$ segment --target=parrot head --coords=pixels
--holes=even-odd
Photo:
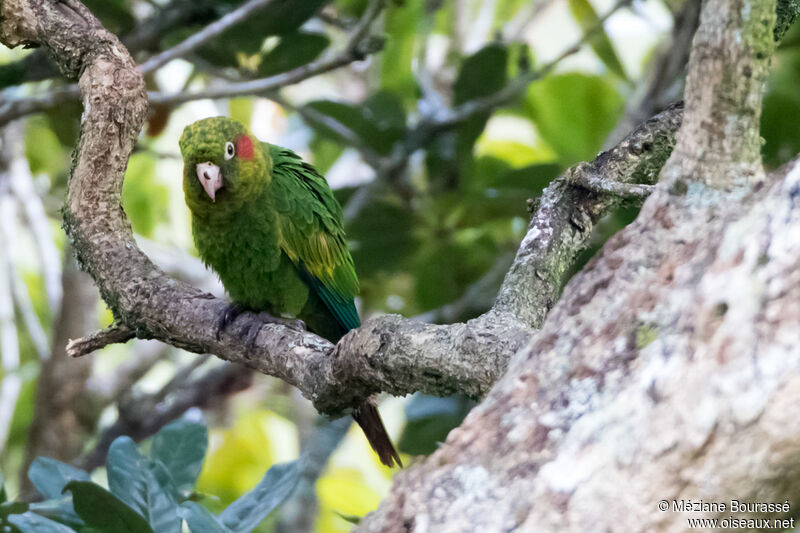
[[[215,117],[201,120],[187,126],[184,130],[179,142],[184,164],[183,186],[187,204],[194,214],[216,211],[228,211],[243,204],[248,198],[252,198],[269,182],[270,170],[260,143],[244,125],[228,117]]]

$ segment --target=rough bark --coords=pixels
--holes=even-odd
[[[789,412],[800,396],[800,276],[796,273],[800,260],[800,166],[765,188],[757,141],[761,94],[770,56],[774,4],[707,0],[698,33],[694,43],[686,92],[686,112],[675,149],[636,222],[611,239],[596,258],[571,280],[533,341],[515,356],[507,372],[485,399],[432,457],[399,475],[390,495],[362,526],[362,531],[686,531],[688,518],[709,516],[726,517],[732,513],[684,513],[672,511],[672,500],[792,502],[800,495],[797,481],[800,427]],[[658,510],[659,501],[667,500],[669,511]],[[735,513],[736,518],[752,517],[755,513]]]

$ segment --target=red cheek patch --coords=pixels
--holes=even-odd
[[[254,151],[253,143],[248,135],[242,135],[237,139],[236,148],[236,154],[239,158],[246,159],[252,159],[254,154],[253,149]]]

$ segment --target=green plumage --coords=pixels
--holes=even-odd
[[[353,300],[359,288],[352,258],[346,244],[341,208],[323,176],[288,149],[260,142],[240,123],[223,116],[199,121],[186,127],[180,141],[184,164],[183,186],[186,202],[192,214],[192,228],[195,244],[202,260],[217,273],[233,301],[248,309],[268,312],[274,316],[295,317],[303,320],[309,329],[335,343],[348,331],[361,325]],[[389,466],[402,464],[389,438],[374,404],[368,401],[354,409],[354,416],[383,463]]]

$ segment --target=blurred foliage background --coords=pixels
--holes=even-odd
[[[325,174],[344,208],[348,235],[362,289],[358,303],[362,316],[391,312],[430,321],[463,321],[487,310],[527,226],[527,203],[570,165],[589,159],[624,136],[633,125],[680,97],[689,42],[699,0],[646,0],[616,4],[603,0],[389,0],[369,29],[381,50],[333,70],[269,93],[156,104],[127,169],[122,202],[143,249],[166,271],[222,296],[220,285],[195,257],[181,185],[182,166],[176,141],[185,125],[205,116],[229,115],[247,124],[260,139],[294,149]],[[0,394],[0,463],[10,497],[31,498],[34,494],[24,472],[35,456],[49,455],[94,471],[93,479],[105,485],[105,454],[112,439],[126,434],[143,441],[175,417],[206,421],[211,443],[197,486],[200,504],[216,513],[256,485],[270,466],[308,453],[319,460],[306,471],[295,495],[255,531],[348,531],[357,518],[374,509],[390,487],[393,472],[381,466],[358,430],[320,420],[306,400],[284,383],[150,341],[111,346],[82,360],[65,361],[63,345],[112,321],[90,281],[77,270],[59,221],[74,145],[79,131],[81,106],[73,100],[3,125],[0,159],[0,347],[3,367]],[[334,55],[344,47],[368,6],[367,0],[275,0],[240,23],[145,76],[150,90],[162,96],[224,88],[239,82],[275,76]],[[108,29],[120,35],[139,63],[173,46],[242,5],[238,0],[83,0]],[[774,168],[800,152],[800,34],[796,27],[780,46],[763,109],[764,160]],[[385,398],[380,407],[390,433],[407,457],[432,453],[475,404],[468,398]],[[0,104],[53,91],[65,84],[41,50],[0,50]],[[634,218],[637,209],[625,208],[604,219],[583,262],[614,232]],[[451,121],[453,111],[469,111],[471,104],[480,108]],[[479,107],[511,86],[519,89]]]

